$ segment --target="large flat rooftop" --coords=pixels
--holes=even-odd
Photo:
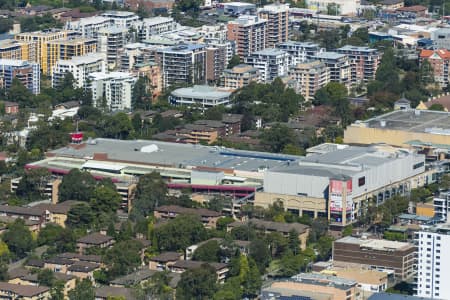
[[[399,149],[388,146],[380,145],[375,145],[367,147],[329,144],[323,144],[307,149],[311,154],[307,156],[303,159],[298,161],[274,168],[271,171],[277,172],[299,174],[303,174],[312,176],[329,177],[351,176],[362,171],[364,169],[370,169],[393,161],[399,158],[415,154],[403,149]]]
[[[371,128],[376,128],[390,130],[399,130],[404,131],[436,134],[445,135],[450,135],[450,113],[437,111],[423,110],[399,110],[375,117],[365,121],[358,121],[350,126],[357,126]]]
[[[237,150],[221,147],[174,143],[149,140],[119,140],[98,138],[76,147],[69,146],[54,150],[49,152],[51,156],[83,159],[88,160],[93,159],[95,154],[107,154],[107,161],[126,162],[138,164],[149,164],[171,166],[177,168],[202,167],[237,170],[256,172],[259,170],[269,169],[287,164],[287,162],[301,159],[303,157],[289,155]]]

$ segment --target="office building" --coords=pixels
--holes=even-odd
[[[19,79],[26,88],[32,93],[36,95],[40,93],[40,72],[39,65],[36,63],[20,60],[0,59],[0,87],[8,90],[11,86],[14,78]]]
[[[267,42],[266,46],[271,48],[276,46],[279,43],[286,42],[289,37],[289,4],[274,3],[266,5],[262,8],[258,9],[258,16],[262,19],[267,20]]]
[[[320,216],[328,218],[331,226],[345,226],[357,220],[367,209],[370,202],[377,205],[396,194],[404,194],[413,188],[422,186],[428,182],[425,171],[425,156],[402,149],[397,149],[389,146],[375,145],[368,147],[362,147],[332,144],[323,144],[308,149],[309,155],[295,163],[289,163],[282,167],[265,172],[264,179],[264,192],[257,193],[255,197],[255,205],[267,207],[277,200],[283,202],[284,208],[298,215],[307,214],[314,218]]]
[[[131,109],[132,101],[132,92],[136,79],[132,74],[121,72],[112,72],[108,73],[102,72],[98,72],[89,74],[89,78],[92,95],[93,106],[111,111],[123,110],[127,110]]]
[[[192,84],[205,83],[206,77],[206,50],[205,45],[199,44],[181,44],[183,45],[174,46],[161,49],[157,51],[157,59],[160,66],[163,78],[163,88],[176,84]]]
[[[42,72],[47,75],[52,75],[53,67],[59,59],[66,60],[70,59],[75,56],[82,56],[91,53],[95,53],[97,50],[97,42],[95,39],[79,38],[77,39],[67,39],[52,41],[46,43],[42,53],[46,58],[43,62],[45,64],[41,66]]]
[[[289,67],[289,54],[281,50],[274,48],[269,48],[259,51],[253,52],[250,56],[246,57],[245,62],[250,65],[257,69],[259,73],[259,79],[263,82],[271,82],[276,78],[282,76],[287,75]]]
[[[306,3],[307,9],[313,10],[317,12],[327,13],[330,7],[336,8],[330,11],[333,15],[354,15],[358,12],[361,2],[360,0],[307,0]]]
[[[330,72],[330,81],[340,83],[344,85],[348,88],[350,88],[351,82],[351,75],[352,77],[351,69],[351,65],[348,56],[335,52],[321,52],[315,57],[319,60],[325,63],[325,65],[329,68]]]
[[[306,61],[315,59],[319,52],[324,52],[324,49],[317,44],[311,42],[307,42],[285,41],[287,42],[278,43],[275,47],[286,52],[290,55],[289,58],[289,65],[294,66],[297,64],[306,62]]]
[[[348,126],[344,132],[344,143],[370,144],[375,143],[384,143],[400,147],[414,148],[419,150],[426,154],[428,158],[441,159],[448,157],[447,148],[450,144],[450,139],[449,135],[450,129],[450,114],[447,112],[443,112],[427,110],[418,110],[411,109],[407,110],[399,110],[391,112],[363,121],[358,121]]]
[[[58,60],[53,67],[52,78],[52,86],[57,88],[63,80],[67,73],[71,73],[74,78],[75,86],[79,88],[88,88],[88,78],[89,74],[96,72],[106,72],[106,54],[102,53],[91,53],[86,55],[80,56],[75,56],[70,59],[66,60]]]
[[[336,52],[342,54],[347,55],[350,61],[351,67],[351,82],[357,84],[362,82],[366,83],[375,79],[376,71],[380,62],[380,56],[377,49],[373,49],[368,47],[360,47],[347,45],[337,49]]]
[[[431,65],[435,82],[437,82],[442,88],[446,87],[449,83],[449,75],[448,71],[450,66],[450,51],[446,49],[431,50],[427,49],[422,49],[419,56],[420,63],[427,61]]]
[[[299,63],[293,67],[289,69],[289,77],[296,81],[300,88],[300,92],[303,97],[308,101],[312,101],[316,92],[330,82],[330,71],[323,62],[317,60],[303,63]]]
[[[34,42],[36,45],[36,59],[33,61],[39,63],[42,72],[45,74],[47,73],[47,43],[54,41],[74,38],[78,36],[77,32],[72,31],[55,29],[53,30],[39,31],[16,34],[14,37],[15,40],[23,42]],[[45,72],[43,71],[45,66]]]
[[[264,300],[285,299],[316,299],[339,300],[355,300],[359,299],[357,288],[357,281],[327,275],[308,273],[302,273],[293,276],[287,279],[276,280],[270,283],[271,284],[262,289],[262,294],[260,299]]]
[[[416,292],[417,296],[424,297],[428,297],[432,299],[450,299],[450,272],[448,268],[450,264],[450,257],[447,253],[450,246],[450,223],[446,223],[423,228],[415,234],[415,241],[417,248],[417,271]]]
[[[415,274],[414,268],[415,260],[415,248],[413,244],[402,242],[374,239],[366,239],[347,236],[333,242],[332,257],[334,264],[342,263],[348,266],[353,265],[357,265],[393,274],[398,280],[403,281],[409,280],[413,278]]]
[[[82,37],[87,38],[97,38],[97,34],[100,29],[108,28],[113,25],[113,21],[109,18],[101,16],[95,16],[91,17],[83,18],[76,21],[70,21],[66,22],[65,28],[79,33]]]
[[[111,27],[100,29],[97,34],[98,46],[98,52],[106,53],[107,57],[107,61],[110,66],[114,68],[119,62],[119,50],[123,48],[127,41],[127,36],[130,30],[125,27],[117,27],[113,26],[115,27]]]
[[[175,90],[170,94],[169,99],[169,103],[176,106],[180,106],[197,107],[200,109],[204,110],[208,108],[220,105],[228,105],[231,100],[231,92],[222,90],[214,87],[197,85],[187,88],[180,88]]]
[[[145,18],[140,22],[138,24],[138,37],[140,41],[148,40],[152,36],[156,36],[166,32],[174,31],[178,28],[179,24],[175,22],[174,18],[168,17],[162,17],[157,17],[149,18]]]
[[[252,82],[257,82],[259,79],[259,70],[249,65],[240,64],[230,69],[225,69],[222,74],[221,79],[221,86],[228,89],[235,90],[243,87],[248,85]]]
[[[37,46],[36,42],[32,41],[20,41],[8,39],[0,41],[0,59],[5,59],[24,60],[32,62],[37,62]]]
[[[118,27],[122,27],[130,29],[131,28],[136,28],[136,26],[139,20],[139,16],[134,13],[135,12],[123,11],[107,11],[101,14],[101,16],[110,19],[111,21],[113,26]]]
[[[256,16],[246,15],[242,15],[235,20],[228,22],[227,29],[227,39],[231,41],[235,41],[236,47],[236,53],[240,56],[241,60],[250,55],[254,52],[262,50],[267,47],[267,37],[268,33],[267,20],[260,19]]]

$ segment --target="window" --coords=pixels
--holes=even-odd
[[[361,177],[358,179],[358,185],[359,187],[365,185],[365,176]]]
[[[420,168],[424,166],[424,162],[419,162],[421,163],[414,164],[413,167],[414,170]]]

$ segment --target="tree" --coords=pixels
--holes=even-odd
[[[141,176],[137,185],[134,203],[130,216],[130,218],[134,220],[138,220],[144,218],[150,214],[157,207],[166,203],[167,199],[167,187],[165,183],[159,173],[154,172]]]
[[[141,265],[141,261],[140,252],[143,247],[142,243],[138,241],[134,240],[130,240],[126,241],[122,241],[117,243],[110,249],[105,253],[104,260],[107,266],[107,272],[109,279],[112,279],[124,275],[129,274],[139,266]]]
[[[44,168],[38,168],[36,169],[31,169],[26,172],[22,177],[20,181],[16,190],[16,195],[22,198],[27,200],[29,202],[43,199],[44,197],[45,187],[50,178],[50,174],[48,170]]]
[[[95,218],[94,212],[92,211],[91,207],[87,204],[82,203],[71,207],[71,208],[68,213],[67,219],[66,221],[67,225],[73,228],[89,228],[92,223],[94,222]]]
[[[43,269],[38,272],[37,278],[39,285],[43,285],[48,287],[52,287],[55,281],[55,277],[53,271],[49,269]]]
[[[177,287],[176,299],[185,300],[197,299],[200,300],[208,300],[213,298],[213,296],[217,290],[217,283],[216,285],[217,277],[216,272],[214,268],[208,264],[204,264],[199,268],[192,269],[185,271],[182,275]]]
[[[8,91],[7,92],[7,97],[6,97],[8,101],[18,102],[20,107],[36,107],[35,104],[33,100],[34,99],[33,95],[16,76],[12,81],[11,85]]]
[[[75,251],[75,237],[71,229],[64,228],[56,224],[48,224],[40,230],[37,240],[37,244],[40,246],[46,245],[54,248],[57,253],[70,252]]]
[[[120,195],[115,188],[116,187],[112,188],[107,186],[97,186],[93,192],[93,196],[90,201],[91,209],[98,214],[104,213],[108,214],[115,213],[119,207],[122,200]]]
[[[199,218],[194,215],[179,215],[174,219],[163,225],[155,229],[155,235],[158,247],[160,251],[177,251],[181,250],[183,251],[189,246],[207,239],[207,232]]]
[[[221,248],[219,243],[215,240],[210,240],[198,247],[195,251],[193,257],[194,260],[196,260],[208,262],[220,262],[221,258]]]
[[[104,121],[104,137],[110,138],[121,139],[128,139],[132,137],[134,132],[133,131],[133,127],[129,118],[128,115],[123,112],[119,112],[111,117],[106,117]]]
[[[225,231],[227,229],[227,225],[235,221],[232,217],[226,216],[227,217],[222,217],[218,219],[216,225],[216,229],[219,231]]]
[[[321,237],[320,237],[318,241],[317,242],[317,250],[319,254],[318,255],[319,260],[328,260],[331,255],[333,239],[334,238],[328,235],[326,235]]]
[[[271,152],[280,153],[288,145],[293,145],[297,143],[293,130],[284,125],[276,124],[269,129],[264,130],[260,137],[261,138],[261,142],[265,147],[265,148]]]
[[[2,261],[1,263],[0,261],[0,280],[3,282],[7,282],[9,278],[8,269],[8,265],[7,263]]]
[[[133,93],[132,106],[134,110],[139,109],[147,110],[150,108],[151,104],[149,95],[148,90],[149,81],[147,77],[143,77],[139,77],[139,78],[136,82],[133,88]]]
[[[91,280],[86,278],[80,281],[77,281],[77,283],[74,289],[70,290],[68,294],[70,300],[94,300],[95,298],[95,291],[93,286]]]
[[[78,169],[71,169],[68,174],[64,176],[61,183],[59,187],[59,197],[60,201],[73,200],[88,201],[92,198],[96,184],[96,182],[92,175],[88,172],[81,171]]]
[[[227,69],[231,69],[236,66],[240,64],[241,64],[241,60],[239,55],[236,54],[235,56],[234,54],[228,63]]]
[[[173,299],[174,290],[170,286],[170,281],[171,279],[167,270],[162,272],[158,272],[151,277],[146,283],[142,284],[138,284],[134,289],[134,294],[137,300],[154,299],[166,300]]]
[[[330,82],[324,87],[318,90],[315,95],[313,103],[316,105],[329,105],[334,108],[335,115],[341,118],[343,124],[345,125],[349,123],[351,114],[350,103],[348,99],[348,93],[347,89],[343,84],[335,82]]]
[[[342,233],[342,234],[344,237],[347,236],[351,236],[353,232],[353,226],[351,225],[346,226],[343,230]]]
[[[443,105],[438,103],[435,103],[431,105],[428,109],[428,110],[437,111],[445,111],[445,109]]]
[[[5,242],[12,253],[18,258],[22,258],[26,257],[28,253],[35,247],[35,242],[32,237],[32,235],[28,228],[25,226],[25,222],[21,219],[17,219],[16,221],[8,226],[8,228],[2,237],[3,241]]]
[[[222,211],[224,207],[225,207],[229,204],[231,204],[231,200],[226,198],[227,197],[219,196],[215,196],[209,200],[208,204],[208,208],[215,211],[220,212]]]
[[[258,266],[254,260],[243,255],[240,255],[239,260],[239,273],[238,277],[240,281],[243,293],[245,295],[251,298],[253,298],[258,295],[262,284],[261,277]]]
[[[255,239],[250,243],[249,248],[249,255],[255,262],[261,274],[262,273],[263,274],[270,261],[271,257],[270,251],[269,250],[269,246],[265,240],[259,239]]]

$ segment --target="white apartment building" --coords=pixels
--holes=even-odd
[[[70,21],[66,22],[65,27],[66,29],[75,31],[82,35],[82,37],[87,38],[97,38],[97,34],[99,30],[110,27],[113,23],[111,19],[106,17],[100,16],[92,16],[94,17],[83,18],[77,21]]]
[[[266,49],[259,51],[254,52],[251,56],[245,58],[245,62],[253,67],[259,71],[260,81],[265,82],[269,82],[273,81],[277,77],[287,75],[289,67],[289,54],[281,50],[273,48],[266,48]]]
[[[308,42],[287,41],[280,43],[275,47],[286,52],[290,55],[289,64],[290,66],[294,66],[300,63],[303,63],[309,60],[315,59],[318,54],[325,51],[325,48],[320,48],[319,44]]]
[[[113,26],[115,27],[104,28],[99,30],[97,38],[98,42],[98,51],[106,54],[108,63],[111,67],[115,67],[119,60],[119,50],[122,49],[127,42],[128,29],[124,27],[119,27]]]
[[[435,197],[434,196],[433,203],[436,220],[437,219],[445,222],[449,216],[450,210],[450,191],[440,192],[439,196]]]
[[[175,22],[174,18],[168,17],[162,17],[158,17],[148,18],[144,18],[138,25],[138,36],[139,40],[143,41],[149,39],[153,35],[159,35],[163,33],[172,31],[176,30],[179,26],[179,24]]]
[[[417,281],[416,292],[417,296],[435,299],[450,299],[450,271],[448,267],[450,266],[450,257],[447,250],[450,249],[450,223],[436,225],[429,227],[425,227],[414,235],[417,248]]]
[[[300,89],[300,94],[304,97],[306,101],[312,101],[316,92],[330,82],[330,71],[323,62],[317,61],[312,61],[298,64],[289,70],[289,76],[297,82]]]
[[[347,55],[334,52],[320,52],[315,58],[325,63],[325,65],[329,68],[330,72],[330,81],[334,82],[338,82],[345,85],[349,89],[351,85],[351,79],[352,73],[351,64],[349,59]]]
[[[139,17],[135,13],[126,11],[108,11],[103,13],[102,12],[101,16],[108,18],[111,20],[113,25],[119,27],[131,28],[135,28],[136,27],[138,22],[139,22]]]
[[[77,88],[88,88],[88,78],[89,74],[96,72],[106,72],[106,54],[102,53],[91,53],[83,56],[77,56],[73,57],[69,60],[58,60],[53,68],[52,77],[52,87],[58,87],[58,86],[68,72],[72,73]]]
[[[132,74],[123,72],[112,72],[108,73],[102,72],[97,72],[89,74],[90,85],[92,93],[92,99],[94,107],[102,108],[110,111],[125,110],[131,109],[132,101],[132,92],[134,85],[137,80]]]
[[[326,14],[330,5],[337,5],[337,15],[355,15],[362,4],[360,0],[306,0],[307,8],[315,11],[319,11]]]

